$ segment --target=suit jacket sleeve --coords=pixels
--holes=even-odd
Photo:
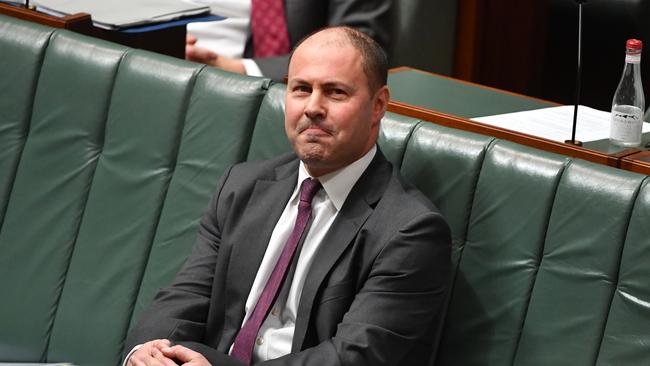
[[[286,0],[287,23],[289,32],[290,41],[293,47],[304,37],[314,31],[326,26],[345,25],[350,26],[366,33],[378,42],[385,50],[389,50],[390,40],[390,14],[391,0],[330,0],[326,2],[319,0],[315,1],[295,0]],[[263,75],[280,82],[287,75],[289,54],[276,57],[262,58],[254,58]],[[247,56],[252,56],[252,52],[247,52]],[[325,2],[325,6],[320,4]]]

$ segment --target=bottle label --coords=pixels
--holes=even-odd
[[[626,54],[625,63],[639,64],[641,60],[641,55],[640,53],[638,54]]]
[[[616,106],[611,113],[610,138],[614,140],[629,144],[640,144],[641,142],[642,125],[643,121],[642,116],[642,112],[640,108],[632,106]]]

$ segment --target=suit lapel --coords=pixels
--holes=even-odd
[[[292,352],[296,352],[301,349],[309,323],[312,308],[317,294],[323,283],[325,278],[346,248],[353,242],[359,231],[373,211],[375,205],[382,195],[391,176],[392,168],[378,148],[375,158],[354,186],[337,217],[322,242],[315,256],[314,260],[305,280],[299,304],[292,346]]]
[[[221,343],[230,344],[236,333],[239,329],[245,312],[245,303],[266,250],[269,240],[276,224],[295,186],[297,179],[297,160],[281,166],[276,169],[276,176],[274,180],[261,180],[256,181],[236,234],[232,239],[234,243],[228,267],[226,297],[225,295],[226,309],[224,329],[226,333],[222,337]]]

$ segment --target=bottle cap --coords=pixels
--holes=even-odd
[[[641,40],[633,39],[629,39],[626,43],[626,48],[628,49],[637,50],[641,50],[643,45]]]

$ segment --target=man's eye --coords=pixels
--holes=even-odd
[[[310,93],[312,89],[306,86],[295,86],[293,89],[294,93]]]
[[[342,89],[335,88],[330,90],[330,95],[334,97],[335,98],[343,98],[347,96],[347,93]]]

